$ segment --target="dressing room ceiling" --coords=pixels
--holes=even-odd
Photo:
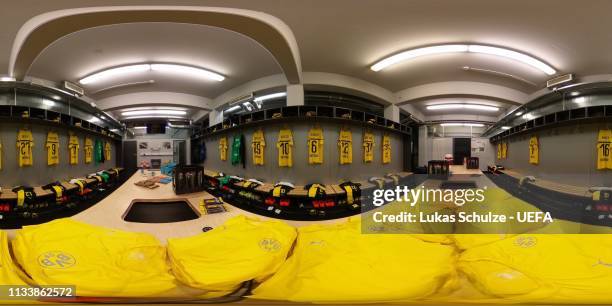
[[[612,41],[608,30],[612,25],[612,2],[604,0],[588,1],[588,5],[569,0],[542,0],[494,1],[480,0],[446,1],[442,0],[412,1],[405,0],[371,1],[338,0],[330,1],[225,0],[213,1],[157,1],[67,0],[45,1],[24,0],[4,5],[0,18],[3,30],[0,34],[0,67],[8,67],[10,51],[16,32],[29,19],[44,12],[77,7],[121,5],[189,5],[239,8],[263,12],[281,19],[295,35],[301,59],[302,70],[306,72],[328,72],[345,75],[371,82],[393,92],[424,84],[453,81],[471,81],[503,86],[528,94],[541,90],[551,76],[522,63],[490,55],[467,53],[434,55],[413,59],[377,72],[371,71],[370,66],[384,57],[406,50],[430,45],[454,43],[471,43],[504,47],[530,55],[557,69],[557,74],[574,73],[578,76],[609,74],[612,69]],[[128,86],[94,94],[103,97],[139,91],[175,91],[213,98],[230,89],[254,79],[282,72],[275,60],[264,48],[244,36],[217,28],[180,24],[122,24],[86,30],[70,35],[51,45],[33,64],[28,75],[57,81],[66,79],[74,81],[87,74],[105,67],[144,61],[161,61],[178,62],[210,69],[227,77],[223,82],[211,83],[194,82],[171,78],[161,78],[153,84]],[[125,82],[146,81],[146,77]],[[91,93],[101,88],[88,89]]]

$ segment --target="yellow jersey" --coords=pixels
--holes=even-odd
[[[316,127],[310,129],[308,133],[307,148],[308,146],[308,160],[309,164],[323,164],[324,148],[324,137],[322,129],[320,127]]]
[[[538,139],[536,136],[532,136],[529,142],[529,163],[535,165],[539,164],[539,144]]]
[[[375,144],[374,139],[374,135],[370,132],[366,131],[363,135],[363,160],[365,163],[372,162],[374,158],[374,148]]]
[[[265,138],[264,134],[262,130],[259,130],[255,131],[252,137],[252,152],[253,158],[252,156],[253,164],[256,165],[264,165],[265,160],[264,157],[265,146],[266,146]]]
[[[45,145],[47,152],[47,164],[50,165],[55,165],[59,164],[59,137],[57,133],[55,132],[49,131],[47,135],[46,143]]]
[[[69,151],[69,164],[74,165],[78,164],[78,159],[79,141],[77,136],[75,135],[70,135],[69,138],[69,143],[68,147]]]
[[[112,152],[112,148],[110,142],[106,141],[104,147],[105,161],[110,161],[111,159]]]
[[[610,153],[611,149],[612,139],[612,130],[600,130],[598,134],[598,139],[596,147],[597,153],[597,170],[608,169],[612,169],[612,157]]]
[[[497,145],[497,159],[501,159],[502,157],[502,145],[503,144],[499,143]]]
[[[226,161],[227,159],[228,145],[228,141],[226,136],[220,138],[218,148],[219,146],[219,150],[220,160],[222,161]]]
[[[507,142],[505,142],[503,143],[502,144],[501,157],[502,159],[506,159],[507,157],[507,152],[508,146]]]
[[[391,141],[389,135],[384,134],[382,138],[382,160],[383,164],[387,164],[391,162]]]
[[[340,164],[352,164],[352,134],[350,130],[345,129],[341,129],[338,140],[339,158]]]
[[[293,141],[292,133],[290,129],[280,129],[277,142],[278,156],[278,161],[279,167],[292,167],[292,148],[294,144]]]
[[[21,129],[18,133],[17,139],[18,159],[18,163],[19,167],[28,166],[33,165],[33,158],[32,149],[34,145],[33,137],[31,131],[27,129]]]
[[[93,158],[93,142],[91,138],[86,137],[85,140],[84,148],[85,156],[85,163],[91,163]]]

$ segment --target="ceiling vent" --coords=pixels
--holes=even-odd
[[[551,89],[555,89],[556,88],[560,85],[568,83],[573,81],[574,79],[574,75],[572,74],[568,74],[560,76],[554,78],[547,81],[547,88]]]
[[[77,85],[73,83],[66,81],[64,81],[63,84],[63,88],[70,92],[74,93],[80,96],[83,96],[84,94],[84,89]]]
[[[249,101],[253,98],[253,93],[249,93],[249,94],[241,96],[234,98],[228,102],[228,105],[231,106],[238,104],[240,104],[244,102]]]

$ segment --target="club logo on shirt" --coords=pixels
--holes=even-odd
[[[530,248],[536,245],[537,244],[537,240],[535,237],[529,236],[524,236],[520,237],[517,237],[514,242],[515,245],[519,247],[526,248]]]
[[[259,243],[260,248],[265,251],[268,252],[278,252],[281,248],[281,244],[278,240],[271,238],[263,238]]]
[[[73,266],[77,263],[74,257],[68,253],[60,251],[50,251],[42,254],[38,257],[38,262],[40,266],[44,268],[57,269],[65,269]]]

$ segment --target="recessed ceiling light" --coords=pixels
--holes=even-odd
[[[145,126],[137,126],[133,127],[133,129],[147,129],[147,127]]]
[[[282,97],[286,96],[286,92],[277,92],[279,93],[275,93],[257,97],[253,100],[256,102],[260,102],[268,100]]]
[[[131,116],[150,115],[186,115],[187,113],[186,111],[180,110],[165,110],[159,109],[161,110],[144,110],[126,111],[121,113],[122,116]]]
[[[51,100],[45,99],[43,99],[43,104],[50,107],[55,106],[55,102]]]
[[[473,127],[484,127],[484,124],[474,123],[441,123],[440,125],[444,127],[451,126],[456,126]]]
[[[226,113],[232,112],[241,108],[241,106],[239,105],[235,105],[223,111]]]
[[[431,110],[439,110],[462,109],[469,109],[473,110],[490,111],[499,111],[499,108],[494,106],[485,105],[473,104],[436,104],[434,105],[430,105],[426,106],[426,109]]]
[[[196,78],[200,78],[208,80],[222,81],[226,78],[219,74],[205,69],[192,67],[183,65],[171,64],[151,64],[151,70],[169,73],[180,74]]]
[[[225,77],[217,73],[205,69],[177,64],[173,64],[154,63],[150,64],[136,64],[113,68],[107,69],[90,75],[80,80],[79,83],[85,85],[123,75],[141,72],[154,71],[158,71],[163,73],[180,74],[195,78],[218,81],[223,81]]]
[[[385,58],[371,66],[371,70],[375,71],[379,71],[392,65],[411,59],[419,57],[437,54],[454,53],[466,53],[464,52],[486,54],[503,57],[521,62],[537,69],[549,75],[554,75],[557,71],[546,63],[528,55],[515,51],[503,48],[483,45],[453,44],[449,44],[447,45],[439,45],[420,48],[408,50]]]
[[[512,127],[508,126],[502,126],[501,129],[504,130],[508,130]]]
[[[576,96],[580,94],[578,91],[573,91],[569,94],[572,96]]]
[[[133,116],[123,117],[122,120],[144,119],[154,118],[158,118],[177,119],[185,119],[185,117],[178,116],[160,115],[144,115],[142,116]]]
[[[3,77],[0,77],[0,81],[5,82],[12,82],[16,81],[16,79],[12,77],[5,76],[1,76]]]
[[[586,97],[578,97],[574,99],[574,102],[577,103],[582,103],[586,102]]]
[[[137,64],[135,65],[131,65],[120,67],[113,68],[104,70],[93,74],[86,77],[80,80],[79,79],[79,83],[85,85],[114,77],[121,75],[129,74],[139,72],[150,71],[150,64]]]
[[[524,113],[523,112],[519,112],[514,115],[516,116],[520,116]]]

